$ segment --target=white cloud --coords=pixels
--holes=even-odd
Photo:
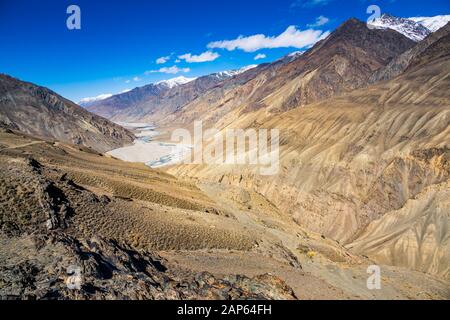
[[[175,62],[176,63],[180,63],[182,61],[180,59],[176,59]]]
[[[277,36],[267,36],[263,34],[259,34],[246,37],[240,36],[233,40],[228,40],[212,42],[208,44],[208,48],[219,48],[231,51],[238,49],[248,52],[254,52],[261,49],[294,47],[295,48],[302,48],[311,46],[320,40],[328,36],[330,32],[324,32],[320,30],[314,30],[310,29],[302,31],[297,29],[295,26],[289,26],[284,32]]]
[[[126,93],[132,90],[133,89],[125,89],[120,92],[122,95],[122,93]]]
[[[138,82],[142,80],[142,79],[136,76],[135,78],[134,76],[132,80],[136,82]]]
[[[178,56],[179,59],[184,60],[189,63],[197,63],[213,61],[220,57],[221,56],[217,53],[211,51],[207,51],[205,52],[204,52],[199,55],[193,55],[190,53]]]
[[[175,65],[171,67],[164,67],[157,70],[150,70],[145,72],[146,75],[154,73],[162,73],[171,74],[186,73],[190,72],[190,68],[178,68],[178,66],[175,66]]]
[[[257,54],[254,58],[254,60],[265,59],[266,57],[266,55],[264,54]]]
[[[127,84],[131,82],[131,80],[126,80],[125,83],[127,83]]]
[[[170,56],[166,56],[158,58],[156,61],[157,64],[163,64],[170,60],[171,56],[169,55]]]
[[[308,24],[307,26],[312,28],[322,26],[326,24],[330,21],[330,19],[322,15],[318,17],[317,17],[314,23],[312,24]]]

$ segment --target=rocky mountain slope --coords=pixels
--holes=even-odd
[[[134,137],[132,133],[121,127],[105,119],[90,113],[72,102],[67,100],[48,89],[7,76],[0,74],[0,126],[19,131],[40,137],[53,139],[68,142],[73,144],[86,146],[102,152],[117,148],[133,141]]]
[[[214,202],[193,185],[179,182],[171,176],[153,171],[142,165],[135,165],[108,158],[86,150],[82,151],[69,145],[38,140],[29,136],[0,131],[0,148],[0,299],[263,299],[296,299],[294,293],[280,278],[265,274],[252,278],[235,275],[217,277],[205,272],[191,272],[161,258],[154,250],[214,248],[232,248],[238,250],[249,250],[254,240],[232,221],[219,223],[226,218],[213,209]],[[217,228],[213,230],[210,224],[216,224]]]
[[[383,266],[383,278],[387,279],[381,290],[368,291],[366,287],[367,267],[374,262],[352,253],[333,240],[302,228],[293,222],[289,214],[279,210],[259,193],[231,187],[218,187],[213,184],[194,184],[148,168],[143,165],[127,163],[68,145],[40,140],[24,135],[0,131],[0,299],[296,299],[444,299],[450,297],[446,284],[434,277],[400,268]]]
[[[276,115],[267,111],[278,102],[275,90],[265,101],[268,107],[248,109],[245,104],[234,108],[224,121],[218,122],[218,129],[237,128],[276,128],[280,130],[280,174],[264,177],[259,175],[259,167],[249,166],[181,165],[167,169],[172,174],[255,191],[261,194],[282,211],[288,213],[299,225],[345,244],[359,254],[365,254],[381,263],[406,267],[436,275],[450,281],[449,257],[450,247],[449,213],[447,197],[448,193],[450,145],[450,97],[448,92],[450,77],[449,34],[446,33],[412,58],[408,68],[399,76],[394,79],[302,107],[301,103],[291,110]],[[324,44],[320,44],[312,51],[319,50]]]

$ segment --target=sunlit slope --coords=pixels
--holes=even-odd
[[[444,38],[416,58],[417,62],[398,78],[319,103],[301,107],[279,115],[270,114],[265,109],[243,114],[235,111],[235,120],[222,128],[277,128],[281,130],[281,158],[280,173],[274,176],[264,177],[258,175],[257,168],[249,166],[181,166],[169,169],[171,173],[237,185],[258,190],[283,211],[290,213],[299,224],[345,243],[355,241],[372,222],[383,218],[386,214],[401,210],[407,204],[412,207],[404,212],[416,212],[410,219],[423,219],[422,199],[429,199],[427,193],[442,189],[446,192],[450,171],[449,161],[450,137],[450,62],[447,56],[441,54],[443,48],[448,48],[448,39]],[[385,261],[447,276],[448,255],[437,254],[433,263],[426,262],[430,252],[448,252],[448,209],[443,205],[445,214],[441,214],[433,229],[423,225],[422,233],[427,232],[427,238],[434,237],[436,241],[428,243],[428,250],[419,250],[426,238],[418,237],[415,246],[395,248],[378,243],[379,249],[371,248],[371,252],[384,252],[384,256],[395,253],[399,258]],[[419,257],[405,263],[412,254]],[[429,214],[436,215],[436,210],[430,210]],[[419,200],[410,201],[420,194]],[[402,237],[396,233],[390,236]]]
[[[192,249],[215,248],[248,249],[252,247],[253,241],[248,233],[237,226],[232,219],[225,219],[226,211],[193,185],[181,182],[167,174],[149,169],[142,164],[127,163],[91,152],[86,149],[81,150],[69,145],[49,142],[11,133],[0,132],[0,156],[2,163],[0,202],[0,221],[4,232],[11,234],[20,234],[34,229],[38,230],[46,227],[46,219],[50,219],[52,228],[60,228],[59,221],[67,220],[74,232],[87,237],[96,236],[125,242],[144,249]],[[51,204],[48,210],[41,205],[48,197]]]
[[[428,187],[412,199],[408,200],[401,209],[388,212],[381,218],[371,223],[353,244],[347,245],[355,252],[362,253],[374,259],[380,263],[408,267],[425,272],[441,275],[450,281],[450,249],[449,228],[450,206],[450,184],[448,180],[441,184]]]

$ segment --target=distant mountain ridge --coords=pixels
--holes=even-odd
[[[148,121],[163,124],[169,124],[173,122],[190,122],[194,119],[209,115],[211,122],[219,121],[237,106],[245,105],[247,110],[270,106],[269,111],[284,111],[300,105],[304,105],[365,86],[369,78],[374,72],[388,63],[395,57],[412,47],[415,42],[401,34],[389,29],[380,29],[370,30],[366,24],[356,19],[350,19],[342,25],[326,38],[320,41],[312,48],[306,52],[295,52],[270,64],[264,64],[235,73],[219,73],[201,77],[196,80],[169,90],[152,85],[141,87],[124,94],[114,96],[90,106],[88,110],[115,121]]]
[[[180,77],[162,81],[136,88],[125,93],[114,95],[105,99],[92,103],[86,106],[87,110],[115,121],[128,121],[141,120],[145,118],[149,121],[152,120],[158,120],[166,114],[172,113],[195,99],[221,82],[247,72],[257,67],[257,65],[251,65],[240,69],[215,73],[197,78],[192,78]]]
[[[85,107],[94,104],[94,103],[99,101],[104,100],[114,95],[112,94],[109,93],[105,94],[101,94],[97,96],[93,97],[88,97],[81,99],[78,103],[80,106]]]
[[[188,83],[197,79],[198,78],[188,78],[183,76],[179,76],[181,77],[178,77],[167,80],[160,81],[155,84],[158,85],[165,85],[169,88],[171,88]]]

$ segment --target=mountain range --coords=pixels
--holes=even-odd
[[[89,111],[110,119],[117,121],[138,119],[149,121],[158,120],[166,115],[174,112],[183,106],[192,101],[225,80],[246,72],[256,67],[253,65],[241,69],[221,72],[197,78],[190,78],[180,77],[147,85],[143,87],[136,88],[130,91],[91,103],[85,106]]]
[[[0,282],[0,296],[39,299],[371,299],[449,299],[450,267],[450,53],[450,24],[442,24],[446,17],[405,19],[384,15],[372,27],[354,18],[347,20],[329,35],[304,52],[296,52],[271,63],[194,78],[181,77],[141,87],[103,99],[87,101],[83,108],[47,89],[4,75],[0,76]],[[196,120],[223,133],[228,129],[278,129],[280,133],[280,172],[275,176],[260,176],[257,165],[179,164],[153,170],[143,164],[123,162],[104,152],[131,143],[135,135],[110,121],[152,123],[161,130],[191,127]],[[382,271],[382,289],[367,290],[367,266],[379,265]],[[83,270],[83,286],[77,290],[69,290],[66,285],[71,265]]]

